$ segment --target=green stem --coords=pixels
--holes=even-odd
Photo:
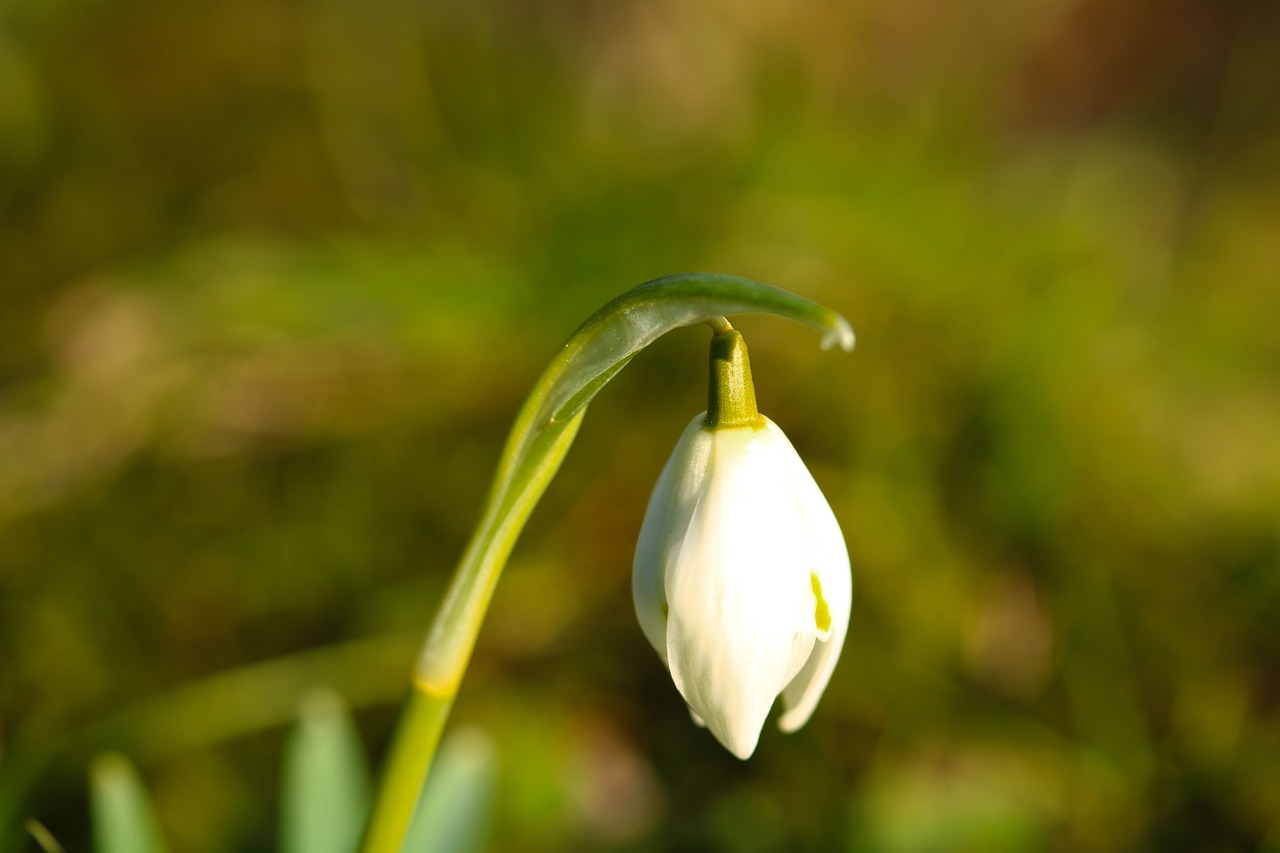
[[[733,276],[695,273],[668,277],[641,284],[606,304],[578,329],[540,377],[513,425],[483,514],[434,621],[415,668],[411,691],[396,731],[386,769],[362,847],[363,853],[399,853],[446,721],[500,574],[524,525],[573,442],[589,401],[636,353],[675,327],[710,322],[717,331],[728,332],[727,313],[769,312],[806,323],[824,332],[823,344],[852,349],[854,335],[846,320],[827,308],[769,285]]]
[[[427,691],[420,683],[415,681],[396,732],[394,744],[384,775],[375,807],[362,847],[362,851],[384,851],[388,853],[399,853],[418,803],[420,792],[442,734],[454,696],[437,696]]]
[[[707,412],[704,425],[710,429],[741,427],[763,427],[764,422],[758,411],[747,349],[742,335],[733,329],[715,334],[711,341],[709,362],[710,374]]]
[[[495,493],[459,565],[421,651],[412,682],[410,694],[398,725],[391,753],[362,848],[365,853],[398,853],[411,821],[449,713],[500,574],[527,519],[566,455],[586,411],[582,408],[563,429],[557,430],[521,487],[512,495]]]

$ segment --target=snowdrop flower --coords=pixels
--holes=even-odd
[[[746,349],[740,334],[729,329],[713,337],[708,411],[690,422],[662,472],[648,505],[634,559],[633,600],[643,632],[662,658],[692,712],[731,753],[745,760],[754,752],[764,721],[779,693],[785,707],[778,724],[783,731],[796,731],[808,720],[830,679],[845,638],[851,607],[850,564],[842,533],[815,481],[780,428],[757,413]]]

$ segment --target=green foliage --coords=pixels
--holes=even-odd
[[[368,812],[371,797],[369,772],[357,731],[339,696],[331,691],[316,691],[306,697],[286,748],[280,821],[280,853],[351,853],[356,849]]]
[[[486,734],[475,728],[460,728],[446,735],[424,786],[403,847],[409,853],[479,853],[486,848],[496,789],[497,765],[495,745]]]
[[[40,823],[32,818],[26,821],[25,827],[33,839],[45,853],[65,853],[64,849],[54,836]]]
[[[281,805],[279,850],[283,853],[350,853],[358,848],[371,800],[369,773],[356,728],[340,696],[324,688],[307,693],[286,746]],[[496,787],[497,763],[495,746],[489,737],[476,728],[462,728],[447,735],[420,796],[403,849],[420,853],[478,853],[483,850],[489,830]],[[166,848],[145,787],[132,764],[121,755],[109,754],[96,759],[90,776],[94,836],[96,853],[162,853]],[[40,823],[29,821],[29,830],[45,851],[61,851],[57,841]]]
[[[164,853],[167,849],[146,790],[135,768],[126,758],[117,754],[107,754],[95,759],[90,775],[90,787],[94,832],[94,850],[98,853]]]

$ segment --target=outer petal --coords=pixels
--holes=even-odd
[[[633,563],[633,601],[642,632],[667,664],[667,594],[665,588],[666,566],[679,552],[701,493],[711,448],[711,434],[700,428],[704,415],[700,414],[686,428],[664,467],[650,499],[639,536]]]
[[[790,461],[769,431],[740,428],[710,432],[712,443],[700,497],[689,520],[688,532],[665,574],[668,601],[667,658],[677,688],[722,744],[741,759],[751,756],[765,719],[779,691],[794,678],[809,657],[814,641],[813,597],[807,560],[796,548],[806,534],[799,510],[792,499]]]
[[[830,623],[827,637],[818,641],[804,667],[781,693],[786,710],[779,720],[779,727],[786,732],[795,731],[804,725],[812,714],[832,675],[846,636],[851,608],[851,574],[848,553],[843,535],[829,505],[804,463],[792,450],[790,467],[792,488],[806,529],[804,538],[809,568],[816,580]]]

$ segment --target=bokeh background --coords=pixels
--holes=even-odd
[[[534,378],[580,320],[626,287],[671,272],[714,269],[769,280],[847,313],[860,335],[854,355],[821,352],[810,329],[744,316],[762,409],[791,434],[845,527],[856,575],[852,626],[841,664],[812,723],[793,737],[767,729],[756,757],[741,764],[693,724],[631,614],[629,560],[649,490],[683,426],[703,404],[706,330],[679,330],[639,356],[593,404],[578,442],[524,535],[498,593],[453,718],[490,733],[501,761],[493,850],[1280,851],[1280,6],[1266,0],[1023,0],[765,3],[760,0],[436,0],[5,0],[0,12],[0,847],[28,850],[19,821],[36,815],[72,850],[87,847],[86,767],[99,749],[122,748],[140,765],[176,850],[272,850],[284,732],[305,689],[327,683],[353,705],[370,756],[382,755],[416,645],[475,519],[509,423]]]

